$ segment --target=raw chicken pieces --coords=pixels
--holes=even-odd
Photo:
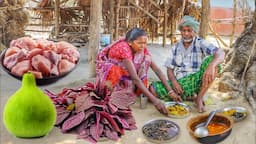
[[[40,79],[45,77],[56,76],[64,74],[72,70],[78,62],[80,55],[76,47],[69,43],[64,41],[56,42],[49,41],[45,39],[37,39],[35,40],[29,37],[23,37],[15,40],[11,41],[10,46],[6,51],[4,56],[3,65],[8,69],[14,74],[20,76],[27,72],[30,72],[34,74],[36,78]]]

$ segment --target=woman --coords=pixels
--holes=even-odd
[[[157,109],[160,113],[167,114],[167,112],[164,104],[157,98],[148,90],[148,70],[150,66],[152,69],[163,83],[168,91],[173,91],[167,82],[164,75],[154,62],[152,61],[151,56],[148,51],[146,47],[147,41],[147,35],[145,31],[139,28],[134,28],[127,32],[126,36],[115,42],[111,45],[105,48],[98,54],[97,59],[96,71],[97,73],[97,85],[103,86],[108,85],[113,91],[117,91],[125,89],[130,91],[135,94],[138,95],[142,93],[149,98],[149,99]],[[180,97],[176,95],[170,95],[171,99],[180,100]]]

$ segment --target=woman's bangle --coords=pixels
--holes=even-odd
[[[169,95],[175,92],[173,91],[175,90],[170,90],[169,92],[168,90],[168,95]]]

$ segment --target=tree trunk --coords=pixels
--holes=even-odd
[[[208,0],[202,0],[201,16],[200,28],[199,35],[200,37],[204,38],[206,37],[208,33],[208,29],[209,15],[210,5],[210,1]]]
[[[237,91],[241,92],[239,96],[245,96],[245,97],[248,101],[252,107],[256,115],[256,50],[255,46],[256,40],[256,11],[255,9],[254,14],[254,15],[251,22],[252,22],[242,33],[236,40],[234,46],[234,47],[231,53],[231,58],[226,61],[226,65],[224,69],[223,74],[220,80],[219,86],[219,90],[223,92],[232,91]],[[256,0],[255,1],[255,6],[256,4]]]
[[[96,55],[99,49],[100,45],[100,20],[102,13],[102,0],[91,0],[90,13],[90,22],[89,31],[90,35],[89,40],[88,60],[90,64],[90,70],[89,77],[95,77],[96,75]]]
[[[254,5],[255,9],[255,10],[252,22],[252,30],[255,34],[256,32],[256,0],[255,1],[255,7]]]

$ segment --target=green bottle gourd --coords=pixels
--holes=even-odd
[[[23,75],[22,81],[22,85],[8,100],[4,108],[3,114],[3,118],[4,124],[6,128],[9,132],[17,137],[28,138],[42,137],[50,132],[54,126],[56,119],[56,110],[54,105],[50,98],[39,89],[36,85],[35,78],[32,73],[27,73]]]

